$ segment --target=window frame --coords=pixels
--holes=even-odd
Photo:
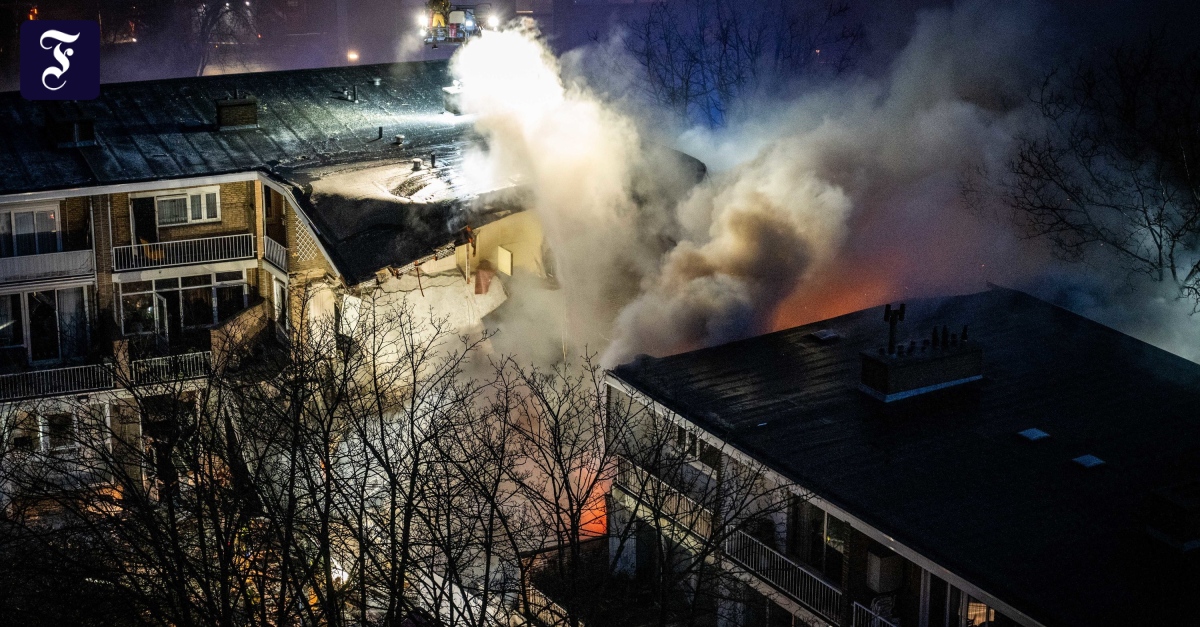
[[[9,257],[17,257],[50,254],[63,251],[63,204],[58,200],[53,201],[9,204],[0,204],[0,221],[8,221],[8,232],[0,236],[9,237],[12,253]],[[33,233],[35,252],[22,254],[18,252],[18,247],[15,215],[24,213],[32,214]],[[37,214],[47,212],[52,213],[54,224],[54,237],[55,243],[52,250],[40,250],[39,232],[37,228]]]
[[[123,337],[152,335],[156,332],[153,328],[139,333],[127,332],[125,326],[124,300],[126,296],[142,295],[146,294],[163,296],[163,298],[177,298],[180,308],[180,327],[184,330],[211,329],[225,321],[219,319],[218,312],[217,289],[223,287],[240,287],[242,295],[242,311],[249,305],[249,284],[246,270],[242,268],[240,279],[217,280],[218,272],[201,273],[175,276],[135,283],[148,283],[147,288],[134,291],[126,291],[126,286],[130,283],[119,283],[118,295],[120,330]],[[184,309],[183,292],[202,289],[209,290],[209,299],[212,315],[210,323],[195,325],[184,324],[182,318]],[[210,280],[207,284],[191,285],[184,285],[184,279],[207,275]],[[178,278],[176,286],[160,289],[156,287],[156,282]],[[159,312],[154,315],[166,315],[166,312]],[[171,292],[175,296],[165,296]]]
[[[137,193],[131,194],[129,199],[153,197],[155,205],[155,228],[171,228],[202,224],[220,223],[223,218],[220,185],[211,185],[172,190]],[[184,220],[179,222],[162,223],[160,205],[162,201],[184,199]],[[199,195],[203,216],[197,220],[192,217],[192,205],[191,198]],[[215,217],[208,217],[208,208],[206,202],[206,198],[209,193],[214,194]],[[130,221],[131,229],[134,228],[132,218]]]

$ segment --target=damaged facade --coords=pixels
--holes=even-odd
[[[441,87],[450,82],[446,62],[432,62],[237,75],[105,85],[98,100],[79,103],[29,102],[12,93],[0,95],[0,398],[11,449],[66,454],[88,420],[104,420],[118,439],[135,443],[145,435],[145,425],[122,417],[121,405],[132,389],[172,381],[202,385],[206,375],[234,358],[229,349],[260,340],[287,344],[323,321],[347,327],[364,314],[363,308],[413,298],[415,313],[448,318],[456,330],[472,330],[505,299],[504,279],[522,271],[545,279],[542,236],[536,219],[521,210],[513,190],[477,190],[463,183],[462,156],[472,141],[469,122],[444,112]],[[89,417],[69,414],[55,398],[94,408]]]

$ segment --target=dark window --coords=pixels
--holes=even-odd
[[[154,290],[175,289],[179,287],[179,278],[172,278],[170,279],[162,279],[154,281]]]
[[[824,573],[831,580],[838,583],[842,582],[843,570],[848,549],[851,528],[849,524],[829,514],[826,521],[825,540],[825,556]]]
[[[236,285],[234,286],[221,286],[216,288],[217,310],[218,323],[232,317],[245,308],[245,303],[244,290],[242,285]]]
[[[243,273],[240,269],[239,271],[221,272],[216,273],[216,282],[242,281],[244,277]]]
[[[70,446],[74,441],[74,420],[72,415],[68,413],[61,413],[59,414],[50,414],[45,417],[47,440],[48,447],[52,449]]]
[[[206,285],[210,285],[212,282],[212,276],[209,274],[182,277],[181,281],[183,286],[186,287]]]
[[[0,347],[20,346],[24,344],[22,305],[22,299],[20,294],[0,296]]]
[[[59,323],[58,319],[56,295],[54,291],[32,292],[28,296],[31,349],[31,359],[35,361],[59,359]]]
[[[183,325],[188,327],[203,326],[213,324],[212,291],[210,287],[201,287],[203,288],[185,289],[181,291],[182,305]]]

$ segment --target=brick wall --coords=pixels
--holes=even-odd
[[[220,222],[204,223],[191,225],[165,226],[159,227],[158,234],[160,241],[169,241],[254,232],[255,206],[254,181],[221,184],[219,194],[221,217]],[[113,245],[119,246],[131,244],[131,211],[128,194],[113,194]]]
[[[82,250],[87,248],[89,243],[89,197],[85,196],[69,197],[60,203],[60,212],[63,250]]]

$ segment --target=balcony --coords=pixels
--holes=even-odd
[[[103,364],[88,365],[42,370],[37,370],[0,376],[0,401],[15,401],[24,399],[90,392],[114,388],[113,372],[110,366]]]
[[[256,254],[254,236],[249,233],[223,236],[113,247],[113,268],[115,272],[237,260],[254,258]]]
[[[828,583],[810,569],[797,563],[740,529],[728,534],[722,541],[721,548],[726,557],[736,564],[815,613],[834,624],[841,624],[843,593],[839,588]],[[615,483],[623,492],[652,510],[666,516],[702,539],[709,538],[712,521],[711,512],[664,481],[625,459],[620,459]],[[869,627],[888,627],[886,622],[877,624],[871,623]]]
[[[852,605],[852,623],[851,627],[898,627],[897,623],[887,619],[874,612],[870,609],[856,602]]]
[[[211,370],[212,356],[211,351],[203,351],[136,360],[131,363],[133,382],[137,385],[146,385],[203,378],[207,377]]]
[[[277,268],[285,273],[288,273],[288,255],[286,247],[276,241],[268,236],[264,236],[264,258]]]
[[[92,249],[0,258],[0,282],[13,283],[81,276],[89,276],[94,274],[94,257]]]

